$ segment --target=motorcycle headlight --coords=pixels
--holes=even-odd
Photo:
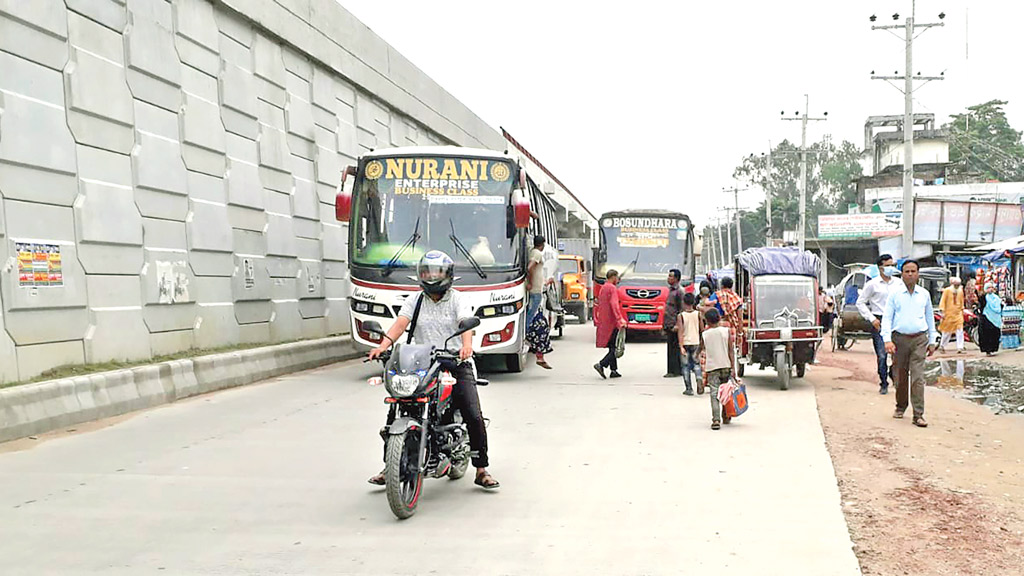
[[[388,379],[386,387],[389,393],[395,397],[406,397],[410,396],[418,389],[420,382],[420,377],[414,374],[397,374],[392,376]]]

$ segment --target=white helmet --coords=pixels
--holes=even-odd
[[[420,285],[425,293],[442,295],[450,288],[454,280],[454,262],[446,253],[436,250],[431,250],[421,258],[417,266],[417,273]]]

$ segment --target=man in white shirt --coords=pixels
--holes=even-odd
[[[873,327],[871,334],[875,353],[877,358],[877,368],[880,381],[879,393],[885,395],[888,391],[888,383],[891,375],[887,365],[887,355],[881,333],[881,323],[889,293],[895,282],[892,276],[894,263],[893,257],[889,254],[881,254],[877,260],[879,275],[867,283],[861,292],[857,300],[857,308],[860,313]]]

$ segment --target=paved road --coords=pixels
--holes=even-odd
[[[858,572],[810,386],[798,380],[789,392],[777,391],[769,375],[747,374],[752,410],[721,431],[711,431],[708,397],[684,397],[679,380],[662,380],[664,344],[630,343],[622,368],[624,379],[601,381],[590,367],[597,356],[590,327],[570,327],[551,358],[553,372],[531,366],[524,375],[493,375],[492,386],[481,390],[485,413],[491,420],[492,471],[504,486],[497,494],[480,491],[469,481],[427,480],[417,516],[403,523],[392,518],[384,494],[364,482],[381,465],[378,430],[384,415],[383,390],[365,385],[371,366],[350,362],[154,409],[101,429],[39,441],[24,450],[0,453],[0,574],[475,574],[768,574],[851,575]]]

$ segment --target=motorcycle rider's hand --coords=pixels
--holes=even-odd
[[[369,352],[368,357],[371,361],[377,358],[388,349],[386,346],[380,346],[373,349]]]
[[[465,361],[469,359],[472,355],[472,346],[462,346],[459,352],[459,356],[460,360]]]

